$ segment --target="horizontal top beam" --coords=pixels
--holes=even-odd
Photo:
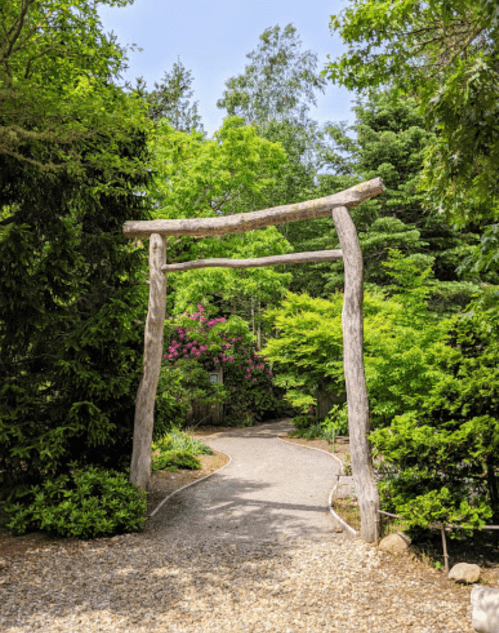
[[[154,233],[166,236],[209,236],[232,233],[240,233],[269,226],[307,219],[311,219],[329,216],[334,207],[344,206],[350,209],[357,206],[367,199],[380,194],[385,190],[381,178],[377,178],[354,186],[348,189],[326,197],[252,212],[209,218],[196,218],[169,220],[137,221],[126,221],[123,227],[123,234],[129,238],[145,238]]]
[[[317,251],[297,253],[248,259],[235,259],[225,258],[196,260],[187,262],[162,265],[161,270],[164,272],[177,272],[209,267],[246,268],[288,264],[318,262],[339,260],[343,259],[342,250],[324,250],[322,251]]]

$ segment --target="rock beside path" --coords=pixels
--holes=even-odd
[[[472,624],[476,633],[499,633],[499,589],[475,586],[471,592],[470,600],[473,608],[472,617]]]
[[[448,578],[457,582],[474,583],[479,580],[481,571],[479,566],[475,564],[462,563],[458,563],[452,567],[448,575]]]
[[[379,549],[390,553],[397,554],[404,553],[408,548],[411,542],[409,538],[405,534],[399,533],[394,533],[385,537],[380,541],[379,545]]]

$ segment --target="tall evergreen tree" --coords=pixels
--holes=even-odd
[[[194,92],[191,87],[193,82],[192,72],[186,69],[179,59],[173,66],[171,72],[165,71],[163,79],[160,83],[155,82],[153,91],[147,93],[146,84],[139,80],[139,90],[145,94],[145,99],[149,106],[149,116],[155,121],[163,118],[167,120],[169,124],[177,130],[188,132],[194,130],[204,130],[198,110],[198,101],[191,103]]]
[[[144,309],[142,284],[138,283],[143,258],[138,248],[127,243],[121,232],[125,219],[148,219],[147,199],[142,193],[149,181],[146,116],[141,102],[113,84],[123,64],[123,51],[103,34],[97,12],[97,2],[48,0],[32,1],[11,0],[2,3],[4,24],[10,45],[2,48],[0,118],[0,208],[1,212],[0,243],[0,483],[3,493],[21,489],[47,476],[69,471],[75,463],[127,467],[131,451],[135,393],[140,379]]]

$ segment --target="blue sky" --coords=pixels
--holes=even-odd
[[[129,53],[129,69],[125,77],[133,82],[135,77],[143,76],[151,90],[155,81],[161,80],[165,70],[169,70],[178,57],[185,67],[193,72],[194,99],[198,101],[205,130],[211,135],[221,124],[224,112],[216,107],[216,102],[222,95],[225,82],[229,77],[242,73],[247,62],[246,54],[257,48],[260,34],[268,27],[293,23],[303,43],[303,50],[310,50],[318,55],[320,70],[326,65],[328,53],[333,59],[345,50],[338,35],[331,35],[329,28],[330,15],[339,13],[346,3],[341,0],[271,0],[267,1],[239,0],[135,0],[133,5],[122,8],[103,7],[99,12],[106,32],[114,31],[121,45],[135,44],[144,50]],[[338,87],[329,82],[324,95],[318,95],[318,108],[309,114],[319,122],[348,120],[352,122],[351,103],[352,96],[346,89]]]

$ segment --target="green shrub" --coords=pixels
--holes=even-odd
[[[211,448],[195,439],[190,434],[182,432],[177,429],[173,429],[167,434],[153,442],[152,447],[152,468],[153,472],[169,468],[182,468],[194,470],[201,469],[202,465],[196,455],[203,454],[213,455],[214,454]]]
[[[389,425],[392,419],[413,406],[414,398],[428,392],[441,373],[435,361],[441,350],[444,326],[428,308],[427,301],[430,290],[431,268],[421,271],[414,261],[392,251],[390,260],[385,263],[396,283],[385,290],[373,288],[366,290],[364,300],[364,339],[366,383],[369,395],[370,417],[373,428]],[[289,293],[281,307],[267,311],[267,316],[279,333],[278,338],[269,340],[262,351],[273,364],[277,375],[276,384],[286,390],[285,398],[305,416],[317,410],[319,394],[324,394],[336,403],[345,398],[342,323],[343,294],[337,293],[328,300]],[[346,403],[333,406],[328,416],[346,434]],[[309,425],[320,421],[313,418]]]
[[[202,468],[200,460],[187,450],[168,450],[170,451],[163,452],[158,455],[153,456],[152,461],[152,468],[153,472],[173,467],[194,470],[198,470]]]
[[[214,453],[210,447],[193,438],[191,434],[180,431],[177,429],[173,429],[170,433],[168,437],[171,442],[171,450],[184,450],[189,452],[194,455],[204,454],[209,455],[213,455]]]
[[[158,439],[168,433],[172,428],[182,426],[185,422],[189,406],[190,395],[188,390],[184,385],[185,374],[180,368],[163,363],[160,372],[157,389],[155,403],[154,426],[153,439]]]
[[[81,539],[91,539],[115,534],[140,531],[145,521],[146,494],[129,482],[125,474],[93,467],[84,470],[76,469],[54,478],[49,478],[14,498],[7,501],[4,508],[4,521],[8,529],[16,536],[32,530],[40,530],[64,537],[73,537]]]
[[[497,472],[499,464],[499,311],[496,306],[497,295],[489,308],[481,300],[471,304],[467,311],[448,321],[448,333],[438,360],[440,376],[428,393],[416,400],[412,410],[396,416],[389,427],[376,430],[371,437],[386,474],[381,490],[386,508],[408,518],[408,526],[425,528],[432,523],[448,523],[462,525],[468,529],[482,525],[490,518],[499,519],[499,502]]]

